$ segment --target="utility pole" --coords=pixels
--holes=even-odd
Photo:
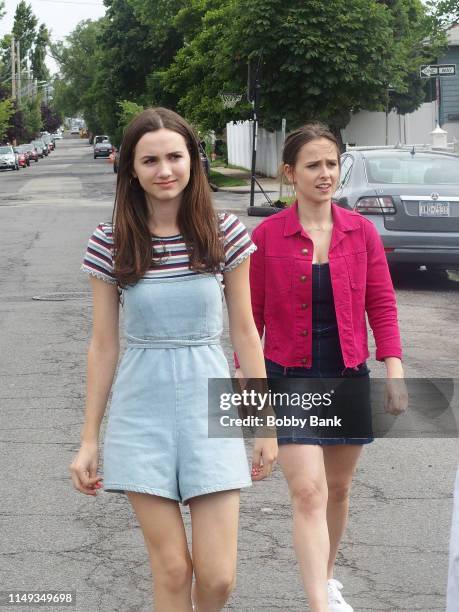
[[[32,79],[31,72],[30,68],[28,68],[27,73],[27,98],[29,102],[32,98]]]
[[[20,41],[17,41],[17,92],[17,96],[18,102],[20,105],[21,101],[21,67],[20,46]]]
[[[16,67],[15,52],[15,40],[13,35],[11,43],[11,67],[12,75],[11,73],[12,91],[12,99],[15,100],[16,98],[16,76],[15,71]]]

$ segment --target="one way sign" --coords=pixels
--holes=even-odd
[[[456,64],[442,64],[440,65],[422,65],[420,68],[420,77],[423,78],[437,77],[446,76],[456,76]]]

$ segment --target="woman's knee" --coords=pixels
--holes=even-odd
[[[177,592],[191,586],[193,570],[191,560],[182,555],[171,553],[164,555],[154,555],[151,562],[154,579],[156,584],[170,591]]]
[[[220,570],[214,566],[215,567],[204,570],[200,570],[195,567],[195,574],[197,587],[209,595],[218,599],[226,599],[230,595],[234,588],[236,579],[234,571],[228,570]]]
[[[291,492],[291,496],[294,509],[302,515],[311,515],[325,510],[327,503],[327,491],[325,487],[319,483],[313,482],[309,482],[296,486]]]
[[[349,499],[351,487],[351,483],[343,482],[332,482],[328,484],[328,501],[334,503],[346,503]]]

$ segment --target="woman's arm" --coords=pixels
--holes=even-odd
[[[225,294],[228,311],[230,336],[233,347],[238,356],[241,368],[246,378],[266,378],[266,373],[260,336],[253,318],[249,280],[249,259],[247,259],[233,270],[224,274]]]
[[[367,274],[365,304],[368,320],[374,335],[376,347],[376,359],[382,361],[392,357],[401,360],[402,355],[396,298],[382,241],[373,223],[368,220],[365,226],[367,253]]]
[[[264,303],[265,299],[264,260],[264,244],[259,230],[257,227],[252,234],[252,240],[258,249],[250,256],[249,276],[250,284],[250,297],[252,318],[255,324],[259,338],[263,337],[264,329]],[[251,377],[244,370],[238,358],[238,351],[236,344],[232,343],[235,349],[235,365],[237,369],[241,368],[245,377]]]
[[[119,353],[119,298],[116,286],[93,277],[90,278],[93,296],[93,326],[87,361],[88,366],[85,414],[84,422],[81,433],[81,446],[70,467],[71,475],[74,486],[77,490],[87,495],[95,496],[100,485],[101,477],[97,475],[98,459],[99,461],[98,443],[100,428],[117,365]]]
[[[109,284],[92,276],[90,280],[93,294],[93,325],[87,360],[87,387],[86,396],[85,419],[81,434],[81,442],[98,442],[100,428],[117,365],[119,354],[119,298],[116,285]]]
[[[253,318],[249,284],[249,261],[247,259],[233,270],[224,274],[225,286],[225,294],[229,317],[229,327],[232,344],[239,357],[240,364],[245,377],[250,378],[266,378],[266,371],[260,337]],[[263,428],[259,431],[260,437],[256,437],[252,461],[252,480],[261,480],[270,474],[277,456],[277,442],[275,429]],[[269,431],[271,437],[263,437],[265,431]]]

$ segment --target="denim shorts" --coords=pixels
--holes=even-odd
[[[332,402],[330,406],[321,406],[317,408],[299,405],[280,406],[273,403],[276,418],[286,425],[277,425],[278,444],[306,444],[313,445],[366,444],[373,441],[369,371],[365,363],[355,369],[316,368],[286,367],[265,358],[267,374],[271,393],[280,393],[279,397],[285,397],[285,394],[306,397],[319,394],[326,399],[326,394],[331,393]],[[309,425],[312,415],[323,425],[315,426]],[[337,424],[341,417],[341,425],[330,425],[333,419]],[[308,423],[303,422],[307,416]],[[296,421],[292,417],[296,417]]]

